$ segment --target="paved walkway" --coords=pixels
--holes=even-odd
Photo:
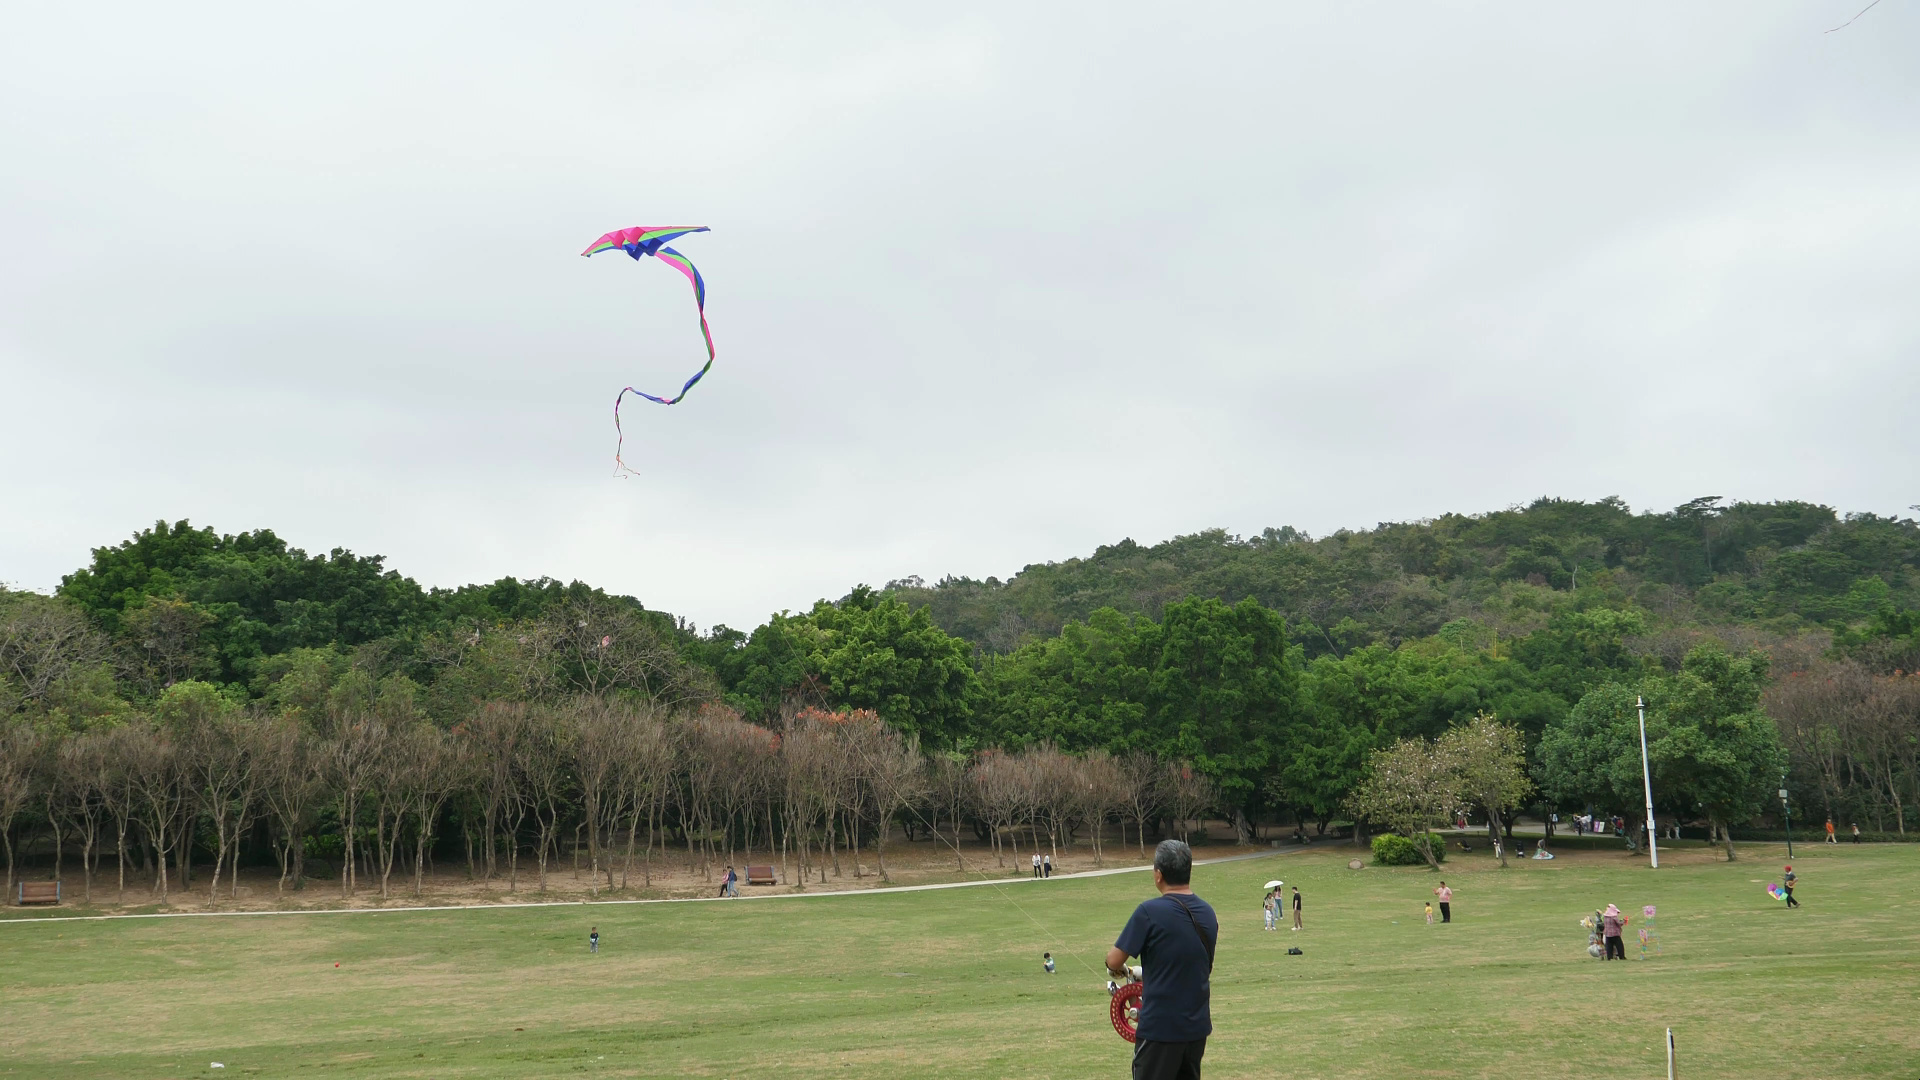
[[[318,915],[401,915],[422,912],[489,910],[525,908],[661,904],[716,902],[728,899],[747,901],[771,901],[883,895],[987,886],[1039,885],[1047,881],[1096,878],[1151,870],[1150,864],[1059,874],[1044,879],[1027,876],[1002,878],[983,877],[978,880],[862,889],[746,895],[730,899],[714,896],[645,899],[546,901],[376,908],[156,913],[0,919],[0,925],[129,919],[164,919],[208,917],[284,917]],[[1328,846],[1324,844],[1253,852],[1194,862],[1201,866],[1281,856]]]

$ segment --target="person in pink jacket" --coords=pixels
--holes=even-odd
[[[1609,904],[1603,914],[1603,934],[1605,949],[1605,959],[1626,959],[1623,938],[1624,921],[1620,911],[1615,904]]]

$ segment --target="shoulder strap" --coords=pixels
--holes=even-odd
[[[1176,902],[1188,916],[1197,936],[1200,940],[1209,959],[1209,975],[1214,963],[1217,940],[1206,932],[1204,928],[1200,927],[1192,910],[1185,902],[1179,898],[1181,894],[1167,893],[1168,897]]]

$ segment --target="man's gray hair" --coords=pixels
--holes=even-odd
[[[1185,885],[1190,883],[1193,855],[1188,843],[1175,839],[1160,841],[1155,850],[1153,865],[1168,885]]]

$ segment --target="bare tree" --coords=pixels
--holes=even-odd
[[[1063,835],[1070,839],[1074,819],[1082,802],[1081,780],[1076,761],[1048,742],[1027,747],[1021,756],[1028,792],[1027,803],[1034,822],[1044,822],[1050,856],[1057,863],[1060,857],[1059,846]],[[1033,834],[1038,845],[1038,829]]]
[[[373,812],[374,868],[379,878],[380,895],[384,899],[389,897],[392,868],[398,856],[414,802],[415,794],[424,777],[416,766],[414,742],[437,735],[437,731],[424,732],[425,724],[403,723],[389,727],[386,740],[375,758],[369,796]]]
[[[631,601],[592,596],[568,600],[527,629],[530,645],[544,661],[531,691],[537,696],[552,699],[574,694],[600,697],[626,690],[663,708],[682,708],[716,695],[705,673],[684,663],[657,624],[658,616],[644,611]]]
[[[1433,870],[1439,870],[1438,861],[1431,849],[1430,826],[1450,814],[1461,802],[1461,772],[1451,753],[1415,737],[1374,753],[1367,776],[1349,798],[1349,809],[1361,819],[1383,823],[1412,839]]]
[[[146,730],[143,725],[128,724],[106,729],[99,734],[105,771],[100,790],[101,799],[115,830],[117,873],[117,886],[120,898],[124,899],[129,824],[133,823],[140,805],[139,773],[134,765],[145,751]]]
[[[1186,762],[1171,762],[1166,765],[1162,774],[1166,793],[1166,805],[1174,815],[1184,841],[1188,838],[1187,823],[1198,819],[1205,811],[1218,804],[1218,791],[1210,779]]]
[[[497,874],[497,853],[503,836],[507,845],[509,892],[517,885],[518,836],[528,802],[522,797],[519,767],[523,744],[530,736],[529,707],[520,703],[493,702],[483,705],[476,714],[454,728],[454,734],[469,743],[478,781],[479,801],[482,813],[485,877],[490,880]]]
[[[834,819],[842,802],[839,793],[847,768],[837,733],[829,722],[833,714],[809,707],[791,717],[781,745],[788,765],[787,810],[789,819],[788,832],[797,842],[798,882],[804,887],[810,872],[818,872],[820,882],[827,881],[828,858],[813,858],[815,827],[821,828],[817,846],[825,856],[833,852]]]
[[[234,710],[206,711],[194,709],[183,720],[179,737],[180,763],[195,811],[213,821],[216,839],[216,857],[209,885],[209,905],[215,904],[221,874],[230,853],[235,854],[251,810],[258,779],[248,741],[244,737],[243,721]],[[192,837],[183,834],[189,844]]]
[[[81,839],[83,871],[83,900],[91,903],[91,885],[95,870],[102,819],[106,812],[105,793],[112,777],[106,740],[102,732],[85,732],[65,739],[60,743],[54,765],[61,777],[61,787],[65,796],[60,811],[71,823]]]
[[[995,750],[987,750],[977,754],[969,770],[977,803],[992,833],[997,865],[1005,867],[1005,854],[1001,844],[1002,834],[1024,817],[1027,804],[1027,790],[1022,768],[1015,758]],[[1017,839],[1013,855],[1018,858]]]
[[[422,722],[410,725],[397,745],[395,756],[404,762],[411,774],[407,785],[408,811],[413,823],[413,896],[422,896],[427,854],[431,846],[434,826],[445,803],[457,788],[468,782],[470,761],[464,745],[430,724]]]
[[[1764,708],[1774,719],[1796,772],[1813,780],[1827,816],[1857,820],[1868,817],[1881,829],[1890,812],[1896,829],[1905,833],[1905,805],[1920,798],[1920,715],[1920,676],[1897,671],[1881,676],[1853,660],[1817,662],[1777,678],[1764,695]]]
[[[612,861],[607,852],[618,823],[624,815],[637,828],[637,805],[629,809],[629,802],[649,786],[635,781],[634,772],[642,767],[642,755],[650,749],[643,744],[652,710],[628,701],[603,701],[584,699],[576,703],[566,714],[574,729],[571,747],[589,850],[590,871],[596,883],[603,878],[609,890],[614,887]]]
[[[637,831],[643,816],[648,830],[643,865],[643,885],[651,887],[651,857],[672,774],[674,759],[674,740],[664,721],[652,709],[636,709],[628,719],[619,752],[625,762],[622,771],[628,791],[625,800],[628,816],[625,865],[621,885],[626,888],[632,864]]]
[[[973,793],[964,758],[950,753],[936,753],[927,763],[927,785],[936,808],[932,824],[937,839],[941,839],[938,828],[940,812],[944,810],[952,829],[951,847],[956,857],[957,868],[964,873],[966,868],[960,844],[960,828],[965,811],[971,802]]]
[[[283,893],[290,876],[298,889],[304,886],[304,844],[315,806],[325,796],[326,762],[323,748],[303,728],[296,718],[288,716],[258,722],[255,747],[262,797],[273,824],[280,867],[278,890]]]
[[[1152,755],[1143,751],[1134,751],[1116,761],[1123,781],[1125,798],[1123,805],[1136,826],[1136,837],[1141,856],[1145,856],[1144,839],[1146,822],[1163,814],[1166,799],[1167,773],[1161,763]]]
[[[27,806],[32,798],[35,767],[41,753],[41,740],[37,731],[22,721],[0,720],[0,841],[5,847],[7,893],[12,894],[14,879],[14,850],[12,840],[13,823],[20,810]]]
[[[927,794],[926,777],[917,740],[906,737],[883,723],[875,716],[873,726],[863,741],[877,819],[876,857],[882,881],[891,881],[885,861],[885,844],[895,816],[903,809],[920,801]]]
[[[105,663],[112,653],[106,639],[93,628],[82,610],[65,599],[0,589],[0,718],[42,703],[62,684],[84,670]]]
[[[1102,833],[1105,820],[1125,804],[1128,798],[1127,779],[1120,762],[1104,750],[1090,750],[1078,763],[1078,807],[1080,815],[1094,827],[1092,839],[1096,865],[1104,865]]]
[[[181,845],[178,833],[180,817],[192,803],[178,749],[170,734],[160,728],[142,726],[137,737],[123,742],[120,748],[128,753],[126,762],[130,782],[137,798],[137,817],[154,851],[155,859],[154,893],[161,902],[166,902],[169,894],[168,855]]]
[[[537,831],[538,890],[545,892],[550,848],[556,844],[561,818],[570,795],[573,781],[570,744],[572,733],[555,712],[545,709],[528,710],[524,736],[518,743],[513,769],[518,776],[518,799],[534,817]]]
[[[352,897],[358,884],[357,841],[362,806],[379,774],[389,735],[386,723],[370,713],[337,713],[332,720],[333,730],[324,747],[332,789],[339,806],[343,845],[341,875],[341,890],[344,897]]]
[[[1500,836],[1507,815],[1526,801],[1534,787],[1526,773],[1523,737],[1519,730],[1484,713],[1440,736],[1434,751],[1456,771],[1456,789],[1463,800],[1478,804],[1485,812],[1495,836]],[[1506,847],[1496,842],[1495,849],[1502,867],[1506,866]]]

